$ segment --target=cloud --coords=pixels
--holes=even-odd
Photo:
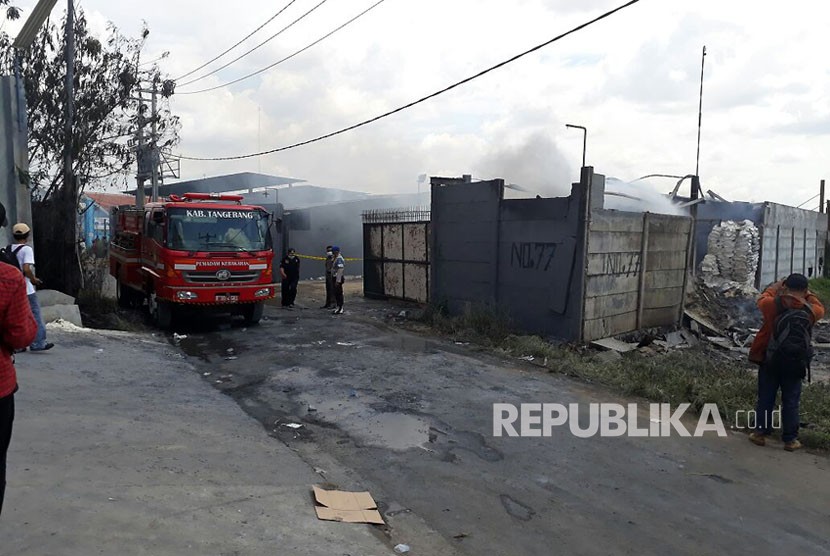
[[[699,0],[692,2],[644,2],[438,98],[332,140],[260,158],[229,162],[183,162],[184,177],[257,170],[306,179],[314,183],[380,192],[416,189],[417,174],[496,176],[565,194],[577,175],[582,153],[582,133],[564,128],[566,122],[588,127],[587,161],[601,173],[629,179],[655,172],[684,174],[695,170],[701,46],[707,44],[700,168],[704,183],[728,198],[785,201],[791,196],[808,198],[817,179],[830,170],[824,154],[829,148],[827,91],[830,87],[830,68],[822,26],[830,15],[830,6],[820,0],[804,0],[797,10],[785,10],[770,0],[734,2]],[[350,125],[421,97],[523,51],[619,4],[613,0],[518,0],[424,0],[420,2],[387,1],[358,22],[301,55],[257,77],[214,92],[173,98],[173,109],[183,117],[181,153],[202,156],[238,154],[290,144]],[[135,35],[145,17],[151,30],[146,56],[171,51],[163,66],[173,77],[187,72],[238,40],[280,8],[257,0],[240,0],[231,7],[210,2],[148,0],[144,3],[85,0],[86,13],[97,12],[96,25],[110,19],[127,34]],[[216,85],[260,68],[308,44],[371,4],[372,0],[330,2],[268,45],[198,85]],[[237,52],[251,47],[314,5],[300,0]]]
[[[830,117],[824,116],[825,117],[818,116],[813,119],[796,121],[785,125],[779,125],[774,128],[778,133],[815,136],[830,135]]]

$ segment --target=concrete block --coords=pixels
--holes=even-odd
[[[37,291],[38,300],[41,307],[44,307],[56,305],[75,305],[75,298],[72,297],[56,290],[51,290],[45,289]]]
[[[79,327],[83,327],[83,324],[80,312],[78,306],[73,304],[60,304],[42,307],[41,308],[41,312],[44,323],[53,322],[62,319]]]

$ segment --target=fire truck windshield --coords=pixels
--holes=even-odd
[[[268,214],[260,210],[219,209],[215,208],[197,208],[191,209],[177,208],[168,210],[167,247],[175,250],[232,252],[243,251],[257,251],[271,249]]]

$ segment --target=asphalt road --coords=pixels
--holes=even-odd
[[[576,438],[563,427],[547,438],[492,437],[492,404],[629,402],[607,391],[542,371],[523,362],[494,357],[447,340],[423,337],[390,325],[388,317],[401,309],[384,302],[366,300],[353,291],[347,298],[347,314],[338,317],[320,309],[319,284],[303,282],[296,310],[269,307],[262,325],[249,328],[204,326],[187,330],[180,347],[191,356],[202,378],[231,397],[246,411],[336,485],[371,489],[391,527],[394,539],[412,546],[412,554],[526,555],[569,554],[830,554],[830,463],[826,456],[782,451],[780,443],[756,448],[742,433],[698,438]],[[299,429],[286,428],[287,423],[303,424]]]
[[[49,337],[57,346],[48,352],[17,354],[19,390],[15,396],[16,415],[9,457],[8,485],[0,523],[0,553],[4,556],[209,556],[254,556],[279,554],[305,556],[378,556],[392,554],[392,546],[382,530],[315,519],[310,486],[324,481],[314,469],[289,448],[269,436],[229,398],[209,387],[174,347],[151,335],[49,326]]]

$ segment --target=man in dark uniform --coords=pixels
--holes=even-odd
[[[326,286],[326,300],[325,305],[320,308],[329,309],[335,306],[334,285],[334,278],[332,274],[332,267],[334,260],[331,244],[330,246],[326,246],[325,272]]]
[[[297,257],[293,248],[289,248],[287,254],[282,260],[280,265],[281,283],[282,290],[281,301],[283,307],[293,308],[297,293],[297,288],[300,272],[300,259]]]

